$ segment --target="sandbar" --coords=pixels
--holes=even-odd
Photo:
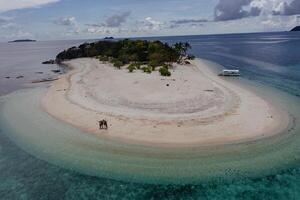
[[[269,101],[243,86],[218,76],[207,63],[200,59],[196,59],[188,65],[174,65],[171,77],[161,77],[157,71],[147,74],[140,71],[129,73],[126,67],[119,70],[108,63],[104,63],[94,58],[81,58],[64,62],[72,69],[68,73],[60,76],[58,80],[52,82],[46,94],[41,100],[41,108],[55,118],[61,120],[97,137],[141,145],[178,146],[220,145],[246,142],[268,137],[278,134],[288,128],[290,119],[288,114],[274,105]],[[104,119],[108,121],[108,130],[99,130],[98,121]]]

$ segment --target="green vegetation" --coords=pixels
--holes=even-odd
[[[101,55],[97,57],[100,61],[107,62],[109,61],[109,57],[105,55],[101,56],[103,55]]]
[[[170,73],[168,65],[166,65],[162,66],[159,70],[159,71],[162,77],[163,76],[171,76],[171,71]]]
[[[135,69],[140,69],[143,64],[144,63],[138,62],[132,64],[137,68]]]
[[[122,65],[123,67],[124,65],[121,61],[117,60],[113,60],[115,61],[112,61],[114,67],[119,68],[117,69],[121,69]]]
[[[148,64],[149,67],[151,67],[152,71],[155,71],[156,67],[157,67],[163,64],[164,63],[159,63],[158,61],[154,60],[150,60]]]
[[[190,54],[188,56],[187,54],[187,59],[190,60],[194,60],[195,58],[195,56]]]
[[[143,67],[142,68],[143,72],[148,73],[148,74],[152,73],[152,67],[149,66],[145,67],[147,66]]]
[[[130,64],[127,68],[131,74],[134,70],[136,70],[137,69],[135,64],[131,63],[133,64]]]
[[[101,61],[106,62],[111,62],[113,66],[119,69],[125,65],[130,65],[126,68],[131,72],[141,69],[146,73],[150,73],[160,67],[160,73],[164,76],[170,76],[171,74],[168,69],[168,66],[175,62],[180,63],[185,63],[186,59],[194,59],[195,57],[191,55],[187,55],[188,50],[192,47],[187,43],[177,43],[172,46],[166,43],[159,41],[133,40],[124,39],[126,40],[114,41],[109,41],[105,40],[92,43],[85,43],[77,47],[72,47],[58,54],[56,58],[56,62],[61,62],[67,60],[78,58],[87,57],[95,57]]]
[[[175,44],[174,47],[176,51],[177,53],[178,51],[179,56],[178,61],[176,61],[181,63],[185,60],[183,59],[187,56],[187,52],[190,48],[191,50],[191,46],[190,44],[186,42],[186,43],[179,42]]]

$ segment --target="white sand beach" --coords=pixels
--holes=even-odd
[[[172,146],[211,145],[237,143],[255,140],[271,136],[279,133],[286,129],[289,123],[289,115],[258,95],[240,85],[230,82],[214,73],[207,64],[199,59],[192,61],[192,65],[175,65],[171,77],[161,77],[157,71],[147,75],[139,70],[129,74],[126,68],[120,70],[116,69],[109,64],[104,64],[95,59],[85,58],[65,62],[73,69],[52,83],[47,93],[41,100],[41,107],[51,115],[98,137],[130,143],[149,145]],[[99,130],[98,121],[104,119],[108,121],[108,130]]]

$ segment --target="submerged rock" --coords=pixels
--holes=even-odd
[[[54,81],[59,79],[57,78],[46,78],[44,79],[36,80],[32,81],[32,83],[36,83],[49,82]]]
[[[51,70],[52,72],[57,73],[61,73],[61,70]]]

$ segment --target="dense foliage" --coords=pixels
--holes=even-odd
[[[58,63],[62,61],[67,60],[78,58],[87,57],[96,57],[100,60],[106,62],[108,61],[112,63],[115,68],[120,68],[124,65],[129,64],[128,69],[130,73],[137,69],[140,69],[147,73],[151,73],[153,71],[158,67],[164,66],[168,63],[181,62],[183,61],[183,58],[187,58],[187,51],[192,47],[187,43],[177,43],[173,46],[168,45],[167,43],[163,43],[159,41],[135,40],[123,39],[125,40],[113,41],[100,41],[92,43],[85,43],[77,47],[73,47],[58,54],[56,60]],[[171,75],[168,68],[164,67],[162,74],[169,76]]]
[[[163,76],[171,76],[171,72],[169,70],[167,65],[162,66],[159,70],[160,74]]]

